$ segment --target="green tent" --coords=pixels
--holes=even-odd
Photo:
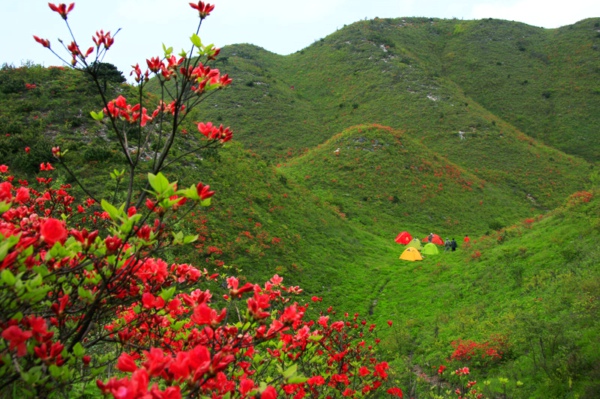
[[[439,254],[439,251],[435,243],[427,243],[423,248],[421,252],[422,252],[422,254],[430,255],[434,255]]]
[[[420,250],[422,249],[422,245],[419,239],[415,238],[409,242],[406,246],[408,248],[417,248],[415,249]]]

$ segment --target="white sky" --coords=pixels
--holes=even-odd
[[[493,18],[517,21],[540,27],[553,28],[572,24],[583,19],[600,16],[600,0],[368,0],[266,0],[260,1],[238,0],[215,0],[209,2],[217,7],[203,23],[200,35],[204,44],[213,43],[218,47],[238,43],[251,43],[281,55],[293,53],[351,23],[367,18],[428,17],[470,19]],[[114,64],[128,77],[132,64],[138,63],[145,70],[145,59],[162,54],[162,43],[173,47],[177,53],[183,48],[189,49],[189,38],[195,30],[198,19],[196,11],[191,8],[186,0],[81,0],[76,2],[75,7],[68,19],[83,50],[92,45],[91,36],[100,29],[114,33],[118,28],[122,28],[104,61]],[[47,0],[0,0],[2,4],[2,22],[0,26],[0,64],[8,63],[18,66],[27,61],[46,66],[61,64],[51,53],[33,40],[33,35],[48,39],[57,51],[60,47],[58,37],[69,43],[71,38],[61,17],[49,9]]]

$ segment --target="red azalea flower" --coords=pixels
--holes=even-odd
[[[15,198],[17,202],[24,203],[29,201],[30,199],[30,192],[28,188],[24,187],[20,187],[17,191],[16,196]]]
[[[58,6],[54,4],[50,3],[48,3],[48,4],[52,11],[59,13],[64,20],[67,20],[67,14],[73,10],[75,4],[71,3],[68,7],[64,3],[60,3]]]
[[[0,201],[4,201],[8,202],[12,200],[12,191],[13,185],[9,182],[3,182],[1,183],[0,184]]]
[[[266,386],[268,387],[263,391],[261,395],[260,394],[261,399],[276,399],[277,397],[277,392],[274,387],[270,386]]]
[[[401,398],[403,397],[403,393],[401,389],[396,387],[394,387],[387,390],[387,393],[393,396],[395,396]]]
[[[197,192],[201,200],[204,200],[213,196],[215,192],[214,191],[210,191],[210,187],[209,185],[205,185],[201,182],[196,186]]]
[[[34,334],[30,331],[22,331],[18,326],[14,326],[14,325],[7,328],[3,331],[1,336],[9,342],[9,349],[17,348],[17,356],[21,357],[26,355],[27,353],[26,341]]]
[[[124,352],[125,353],[122,353],[118,360],[117,364],[117,368],[121,371],[126,372],[132,372],[136,370],[138,368],[133,358],[129,354]]]
[[[109,236],[105,238],[105,243],[107,250],[108,254],[114,254],[120,247],[122,243],[122,240],[118,237],[114,236]]]
[[[47,162],[48,163],[41,163],[40,166],[40,171],[50,171],[55,169],[51,164]]]
[[[320,386],[325,384],[325,380],[322,376],[318,375],[312,377],[307,380],[308,385],[315,385]]]
[[[89,355],[84,355],[82,359],[84,366],[88,366],[91,361],[91,356]]]
[[[43,45],[44,47],[49,48],[50,48],[50,44],[49,40],[40,38],[34,35],[33,38],[34,36],[35,41]]]
[[[156,73],[161,70],[163,65],[161,61],[158,57],[154,57],[146,60],[148,67],[152,72]]]
[[[194,313],[191,317],[192,321],[199,325],[208,325],[213,327],[217,327],[226,316],[226,309],[222,309],[220,313],[217,313],[217,311],[209,307],[204,303],[202,303],[194,309]]]
[[[197,4],[193,3],[189,3],[192,8],[198,10],[200,18],[203,19],[207,17],[210,13],[210,12],[214,10],[215,6],[210,4],[200,1]]]
[[[41,236],[44,242],[46,242],[49,246],[53,246],[57,242],[63,243],[67,237],[67,231],[65,227],[63,222],[53,218],[47,218],[42,224],[40,231]]]

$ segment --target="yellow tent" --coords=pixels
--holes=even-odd
[[[422,260],[423,259],[420,253],[417,249],[412,247],[409,247],[404,250],[404,252],[400,255],[399,259],[405,260],[412,261]]]

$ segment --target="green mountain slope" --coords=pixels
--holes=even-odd
[[[590,19],[571,26],[555,30],[536,28],[523,24],[497,20],[467,21],[408,18],[404,19],[381,19],[357,22],[336,32],[295,54],[283,58],[251,45],[234,45],[222,49],[231,75],[238,78],[238,88],[227,93],[228,103],[206,114],[222,116],[232,113],[231,123],[240,130],[240,140],[261,153],[281,156],[288,148],[301,149],[320,143],[347,127],[361,123],[377,123],[414,132],[434,144],[461,131],[469,133],[503,133],[495,124],[503,120],[530,136],[570,154],[597,161],[598,143],[595,129],[600,123],[596,112],[600,99],[595,78],[600,70],[598,19]]]
[[[282,57],[250,45],[230,46],[222,50],[227,62],[220,68],[228,70],[237,82],[196,119],[224,120],[237,132],[239,140],[259,154],[277,162],[305,152],[351,126],[367,123],[392,127],[421,142],[430,150],[487,183],[504,184],[522,201],[529,200],[540,209],[550,209],[558,205],[567,195],[585,186],[591,167],[583,158],[593,162],[600,147],[596,144],[597,113],[591,112],[599,98],[592,89],[580,90],[575,97],[566,91],[560,95],[570,99],[567,103],[543,95],[543,88],[563,84],[566,79],[576,79],[582,88],[586,79],[596,75],[580,71],[573,75],[568,60],[545,63],[534,49],[554,46],[558,53],[578,43],[582,25],[589,30],[590,19],[569,29],[552,31],[501,21],[464,21],[413,18],[409,19],[382,19],[358,22],[336,32],[293,55]],[[585,71],[595,68],[595,49],[587,45],[577,61]],[[550,100],[559,114],[573,113],[574,117],[555,124],[546,112]],[[508,81],[489,69],[502,67],[498,63],[506,63],[514,79]],[[523,37],[527,37],[531,51],[518,50]],[[521,114],[526,112],[531,123],[518,123]],[[541,134],[540,126],[552,127],[552,134]],[[531,80],[526,90],[514,81]],[[502,59],[485,65],[479,59]],[[558,148],[570,151],[570,156],[551,148]],[[595,87],[593,78],[586,87]]]
[[[597,110],[600,105],[600,88],[597,83],[600,76],[600,18],[585,20],[573,25],[551,30],[528,27],[521,24],[498,20],[469,21],[458,25],[460,32],[452,36],[444,48],[443,57],[446,76],[458,84],[475,100],[490,111],[519,128],[527,134],[567,153],[579,155],[591,161],[598,161],[598,151],[600,140],[597,131],[600,121]]]
[[[468,169],[435,152],[407,133],[376,125],[362,125],[347,130],[314,149],[284,165],[282,171],[300,181],[326,201],[336,206],[348,219],[356,221],[373,233],[393,236],[409,225],[425,236],[431,229],[451,235],[482,233],[535,213],[543,211],[557,199],[566,197],[578,189],[582,183],[580,177],[586,173],[585,164],[576,162],[557,151],[538,145],[529,138],[524,145],[518,138],[507,136],[502,139],[485,138],[460,141],[458,145],[467,147],[471,154],[481,151],[478,164],[471,165],[472,169]],[[496,154],[504,152],[505,163],[514,162],[503,171],[488,166],[488,153],[481,147],[494,151],[486,141],[494,141]]]

